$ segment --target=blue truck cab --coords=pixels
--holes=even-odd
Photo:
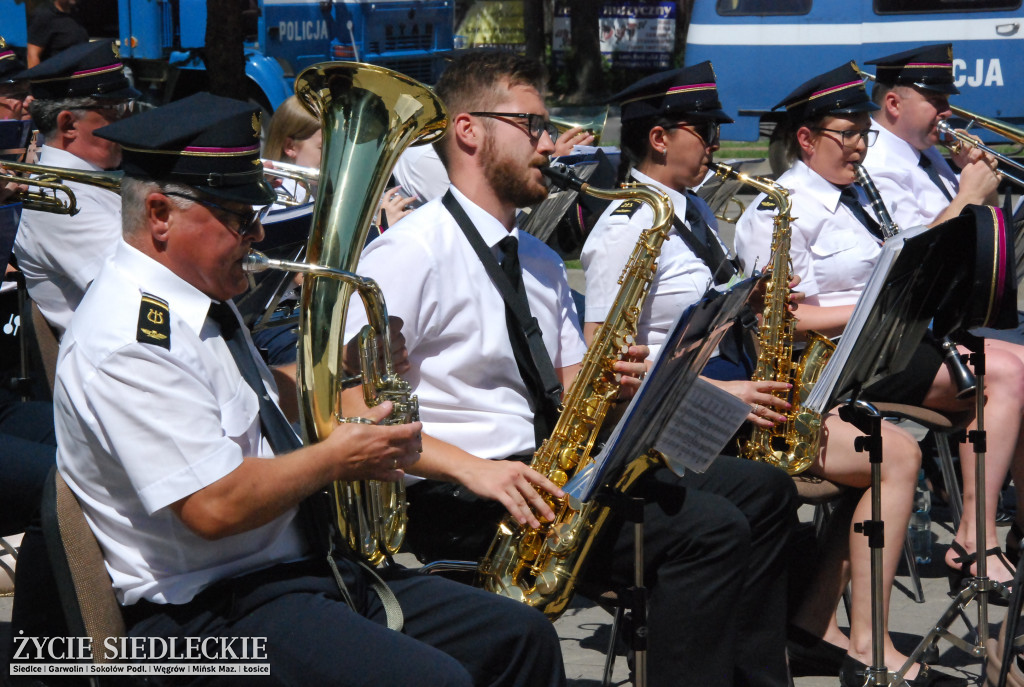
[[[847,0],[705,0],[695,2],[687,37],[686,65],[712,60],[723,106],[737,121],[723,130],[724,139],[752,141],[772,130],[775,121],[770,108],[805,80],[852,59],[865,71],[871,71],[864,61],[926,44],[952,42],[954,76],[961,95],[951,97],[951,103],[965,110],[1016,125],[1024,124],[1024,100],[1019,89],[1024,85],[1024,11],[1019,0],[869,0],[854,3]],[[1002,140],[987,131],[971,129],[973,133],[993,142]]]
[[[294,78],[304,67],[327,60],[355,60],[382,65],[431,84],[444,66],[439,55],[453,47],[454,0],[239,0],[250,98],[271,112],[292,93]],[[122,58],[131,69],[137,86],[156,102],[165,102],[204,89],[207,80],[203,58],[208,3],[201,0],[91,0],[83,17],[92,38],[110,38],[118,41]],[[24,47],[27,43],[26,0],[0,0],[0,32],[11,46]],[[27,0],[29,12],[42,0]]]

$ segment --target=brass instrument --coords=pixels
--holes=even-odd
[[[562,487],[574,473],[592,462],[591,454],[599,429],[620,388],[612,372],[612,365],[623,358],[637,331],[636,327],[655,272],[662,245],[672,225],[673,211],[672,201],[662,192],[650,186],[630,184],[618,189],[596,189],[553,166],[542,171],[557,184],[569,184],[582,193],[613,200],[638,199],[654,208],[654,225],[642,233],[631,254],[619,282],[621,286],[607,318],[595,335],[576,377],[565,396],[560,417],[551,435],[534,454],[531,467]],[[582,503],[567,495],[560,500],[543,495],[556,514],[555,520],[536,529],[518,523],[510,514],[505,516],[479,569],[484,588],[536,607],[553,620],[562,614],[571,599],[576,578],[598,533],[610,514],[610,506],[593,502]],[[613,489],[626,492],[639,477],[661,460],[659,454],[647,452],[628,464]]]
[[[319,178],[319,169],[273,160],[260,159],[264,166],[264,176],[273,179],[288,179],[294,181],[299,189],[302,189],[303,193],[301,197],[294,197],[289,194],[278,192],[276,201],[280,204],[291,207],[301,205],[312,201],[315,194],[315,187]]]
[[[953,145],[965,145],[976,148],[996,158],[1001,164],[1012,167],[1020,171],[1024,171],[1024,165],[988,146],[962,131],[952,128],[946,120],[939,120],[936,126],[937,130],[944,135],[955,139],[955,143],[949,146],[953,149]],[[1003,168],[998,171],[1006,178],[1018,186],[1024,187],[1024,180]],[[954,153],[959,151],[955,148]]]
[[[119,194],[122,172],[101,172],[71,169],[8,161],[2,161],[0,165],[0,171],[5,171],[10,173],[0,174],[0,182],[22,184],[38,190],[17,191],[11,198],[11,202],[21,202],[25,209],[61,214],[74,215],[78,213],[77,200],[73,190],[64,182],[72,182],[98,186]],[[20,176],[16,173],[34,175],[34,178]]]
[[[410,145],[430,142],[442,136],[447,125],[446,109],[427,87],[394,71],[372,65],[340,62],[315,64],[298,75],[294,89],[305,107],[320,120],[325,139],[306,258],[312,264],[351,273],[355,271],[377,205],[397,158]],[[315,273],[303,282],[300,305],[298,370],[297,381],[303,434],[307,443],[322,440],[332,431],[341,412],[342,362],[346,311],[353,288],[351,282],[319,278]],[[396,551],[404,534],[404,491],[400,483],[337,482],[333,490],[338,528],[355,551],[376,565]],[[408,393],[403,381],[385,366],[384,372],[364,380],[364,398],[381,400]],[[395,514],[393,533],[382,540],[363,526],[378,519],[374,513],[395,506],[403,511]],[[399,402],[386,422],[408,422]],[[378,335],[385,336],[387,323],[378,312]]]
[[[1024,131],[999,120],[982,116],[952,105],[950,105],[950,109],[955,116],[968,120],[965,129],[969,129],[972,125],[976,124],[1018,144],[1024,145]]]
[[[808,468],[816,458],[819,451],[821,432],[821,415],[802,406],[836,345],[821,334],[807,332],[807,347],[797,362],[793,358],[793,342],[796,318],[788,310],[791,276],[790,252],[791,230],[791,206],[788,191],[772,181],[747,175],[721,163],[711,163],[710,168],[719,176],[736,179],[770,196],[777,206],[771,247],[772,267],[764,298],[763,320],[759,329],[759,351],[753,381],[769,380],[792,383],[792,390],[771,392],[775,396],[788,399],[792,406],[786,413],[787,421],[771,428],[754,427],[751,436],[741,448],[741,455],[746,458],[763,461],[785,470],[790,474],[797,474]]]
[[[382,424],[397,424],[419,421],[417,396],[411,394],[411,386],[395,373],[390,354],[390,336],[386,306],[381,290],[374,280],[348,272],[319,265],[269,258],[261,252],[252,250],[242,265],[247,272],[255,273],[272,269],[334,279],[355,289],[362,301],[369,322],[358,335],[364,401],[369,408],[390,400],[394,406],[391,415]],[[335,483],[336,499],[348,504],[350,518],[356,518],[357,529],[349,533],[349,538],[360,537],[358,551],[376,564],[387,554],[397,553],[404,539],[406,527],[406,502],[403,482],[366,481]],[[366,421],[361,418],[343,418],[339,415],[336,419],[341,423]]]
[[[605,127],[609,110],[609,106],[592,108],[585,108],[580,117],[574,118],[562,118],[555,116],[550,116],[550,121],[556,128],[561,135],[573,127],[579,126],[593,135],[595,139],[589,145],[596,146],[600,145],[601,136]]]
[[[975,375],[962,359],[956,346],[947,336],[938,340],[943,351],[944,361],[957,388],[956,399],[965,399],[974,397],[977,385]],[[900,230],[899,226],[895,223],[884,204],[884,202],[866,169],[862,165],[858,164],[854,166],[857,181],[863,189],[879,222],[884,239],[893,238]]]

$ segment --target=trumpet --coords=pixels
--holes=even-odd
[[[277,203],[288,206],[297,206],[312,201],[315,194],[315,187],[319,180],[319,169],[274,160],[260,159],[264,166],[264,176],[271,178],[289,179],[295,182],[298,188],[303,189],[303,194],[299,196],[293,196],[287,193],[278,192]]]
[[[960,151],[959,146],[965,145],[976,148],[994,157],[1002,164],[1024,172],[1024,166],[1011,158],[1002,154],[960,130],[953,129],[946,120],[939,120],[936,126],[938,131],[945,136],[956,140],[953,144],[948,146],[955,153]],[[1024,179],[1004,169],[999,169],[1002,176],[1019,186],[1024,187]]]
[[[12,198],[15,202],[22,202],[23,208],[72,216],[78,213],[77,199],[72,189],[66,185],[66,181],[97,186],[119,193],[123,172],[99,172],[69,169],[9,161],[3,161],[0,166],[0,182],[21,184],[30,187],[28,190],[15,192]],[[19,176],[17,173],[35,175],[34,178]]]

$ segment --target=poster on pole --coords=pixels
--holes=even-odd
[[[648,69],[666,69],[670,67],[675,47],[677,2],[662,0],[635,0],[631,2],[607,2],[602,4],[598,27],[601,53],[611,66]],[[556,3],[552,28],[552,48],[557,64],[563,64],[565,56],[571,48],[571,13],[568,3]]]

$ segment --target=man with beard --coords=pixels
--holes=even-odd
[[[555,514],[540,495],[562,497],[559,486],[526,464],[557,421],[560,392],[571,384],[586,353],[563,263],[549,247],[516,227],[517,209],[542,201],[548,192],[540,169],[554,150],[554,132],[541,96],[542,70],[536,62],[510,53],[471,52],[454,59],[434,89],[447,107],[452,122],[445,137],[435,145],[453,183],[446,193],[397,223],[366,248],[357,270],[380,283],[391,314],[400,316],[412,370],[407,376],[417,396],[424,429],[422,457],[409,472],[427,478],[408,487],[409,517],[407,543],[420,560],[483,557],[506,511],[519,522],[535,527]],[[751,528],[741,512],[715,493],[688,489],[667,468],[656,468],[641,478],[631,493],[644,499],[645,536],[643,544],[649,598],[648,666],[651,684],[786,685],[784,652],[741,667],[737,649],[751,641],[739,619],[745,567],[751,552]],[[633,582],[634,529],[616,509],[590,552],[579,583],[592,592],[626,587]],[[645,369],[646,346],[630,346],[627,359],[613,364],[622,381],[620,400],[632,396]],[[347,335],[352,337],[366,320],[359,307],[350,308]],[[791,497],[784,491],[777,506],[785,512]],[[346,400],[359,398],[358,389],[349,389]],[[717,628],[710,641],[703,641],[709,627]]]

